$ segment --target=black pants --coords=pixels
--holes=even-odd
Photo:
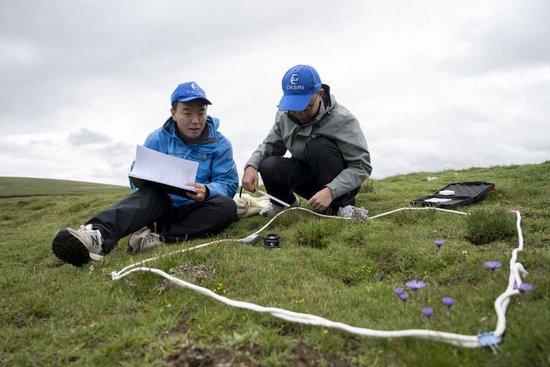
[[[288,158],[277,156],[268,157],[261,163],[260,172],[265,186],[268,193],[285,202],[291,204],[294,200],[293,191],[304,198],[309,199],[334,179],[346,166],[342,153],[336,143],[324,137],[318,137],[309,141],[306,147],[306,161],[301,161],[294,158]],[[359,191],[359,187],[333,200],[328,210],[329,213],[336,213],[339,207],[355,204],[355,197]]]
[[[106,209],[102,211],[85,224],[92,224],[92,228],[99,229],[104,240],[103,249],[105,253],[110,252],[120,239],[146,226],[160,234],[163,241],[168,242],[184,241],[191,238],[208,236],[216,234],[228,227],[232,222],[237,220],[236,204],[231,198],[220,196],[212,198],[208,198],[203,202],[196,202],[183,207],[177,207],[172,204],[168,195],[152,187],[142,187],[137,191]]]

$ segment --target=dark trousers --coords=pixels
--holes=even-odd
[[[143,187],[106,209],[102,211],[85,224],[92,224],[92,228],[99,229],[104,240],[103,249],[105,253],[110,252],[120,239],[146,226],[160,234],[163,241],[168,242],[184,241],[191,238],[208,236],[217,234],[229,226],[232,222],[237,220],[236,204],[231,198],[220,196],[212,198],[208,198],[203,202],[197,202],[181,207],[177,207],[172,204],[168,195],[152,187]]]
[[[309,199],[334,179],[346,166],[342,153],[336,143],[324,137],[318,137],[309,141],[306,147],[306,157],[305,161],[277,156],[268,157],[260,164],[260,172],[266,189],[269,194],[289,204],[294,201],[293,191],[304,198]],[[359,187],[333,200],[328,210],[329,213],[336,213],[339,207],[355,204],[355,197],[359,191]]]

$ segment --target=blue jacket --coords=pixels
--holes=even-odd
[[[219,120],[207,115],[206,126],[208,130],[208,136],[197,143],[187,144],[177,135],[175,121],[170,117],[161,128],[157,129],[148,136],[144,144],[145,147],[170,155],[198,162],[199,166],[197,173],[196,182],[205,184],[209,191],[209,197],[226,196],[231,198],[235,195],[238,185],[238,176],[233,156],[231,143],[218,130]],[[194,202],[190,199],[170,194],[172,203],[177,206],[184,206]]]

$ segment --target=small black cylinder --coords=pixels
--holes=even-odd
[[[269,249],[278,248],[279,246],[279,236],[276,234],[268,234],[264,239],[264,243],[265,247]]]

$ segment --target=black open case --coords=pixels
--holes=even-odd
[[[483,200],[488,192],[494,190],[496,184],[484,182],[461,182],[457,183],[452,183],[439,190],[433,194],[417,199],[411,201],[410,204],[414,206],[432,206],[447,209],[452,209],[461,206],[472,204]],[[450,190],[454,191],[454,195],[445,195],[438,193],[444,190]]]

